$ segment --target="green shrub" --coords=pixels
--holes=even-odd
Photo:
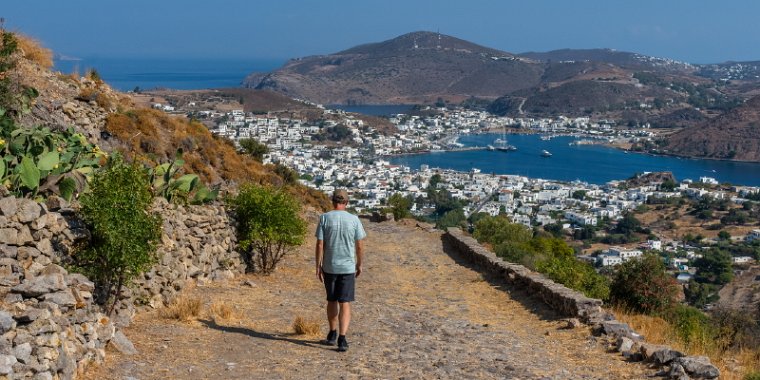
[[[227,202],[234,212],[237,223],[237,232],[239,244],[249,269],[259,271],[265,274],[271,273],[286,253],[303,243],[306,231],[306,222],[299,217],[300,206],[293,196],[279,189],[248,184],[242,186],[238,195]]]
[[[485,217],[481,219],[476,223],[473,235],[479,242],[487,242],[493,245],[497,245],[503,242],[522,243],[530,241],[532,237],[532,231],[521,224],[511,223],[507,217],[500,216],[498,217]]]
[[[684,305],[678,304],[665,314],[665,318],[673,325],[674,329],[680,340],[688,345],[698,347],[703,347],[709,344],[716,337],[716,332],[713,327],[713,324],[710,318],[698,309]]]
[[[266,144],[261,143],[254,139],[249,138],[245,138],[238,141],[240,146],[244,153],[249,155],[257,161],[262,162],[265,154],[269,153],[269,150]]]
[[[91,234],[90,244],[75,254],[76,265],[100,286],[99,302],[106,303],[110,299],[114,299],[108,313],[112,312],[121,292],[122,287],[149,268],[156,261],[155,252],[160,239],[162,220],[158,214],[149,212],[152,198],[147,176],[144,170],[136,164],[126,164],[117,156],[109,160],[105,169],[96,173],[92,181],[90,191],[81,197],[81,214]]]
[[[410,210],[412,205],[412,201],[411,197],[405,197],[400,193],[395,193],[388,199],[388,204],[391,208],[395,220],[407,218],[411,215]]]
[[[597,273],[592,266],[577,260],[573,249],[560,238],[534,237],[531,230],[520,224],[512,223],[505,217],[497,217],[485,216],[476,223],[473,235],[479,241],[493,244],[495,253],[508,261],[521,264],[531,269],[542,273],[554,281],[581,292],[590,297],[602,299],[607,299],[610,293],[609,282],[605,277]]]
[[[755,371],[746,375],[745,374],[744,380],[760,380],[760,372]]]
[[[603,276],[597,273],[591,265],[580,261],[575,258],[573,249],[560,239],[540,239],[547,241],[548,250],[542,258],[537,260],[534,265],[536,270],[544,274],[551,279],[568,287],[582,292],[589,297],[605,300],[609,298],[610,292],[609,281]]]
[[[649,314],[661,313],[670,309],[676,302],[676,297],[678,293],[678,284],[666,271],[662,260],[656,255],[648,254],[640,258],[627,261],[620,265],[613,279],[611,289],[611,298],[614,302],[637,311]]]

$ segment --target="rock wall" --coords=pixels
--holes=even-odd
[[[232,278],[246,269],[235,249],[236,244],[234,226],[222,206],[173,206],[160,199],[153,204],[164,219],[162,243],[158,251],[158,263],[124,293],[114,317],[108,319],[94,301],[95,285],[83,275],[69,272],[64,268],[70,261],[73,246],[86,240],[89,234],[72,209],[62,200],[53,197],[44,205],[30,200],[7,197],[0,200],[0,377],[46,379],[73,378],[90,363],[101,361],[105,356],[105,347],[110,342],[118,348],[131,345],[117,329],[129,323],[135,312],[135,307],[158,307],[173,300],[187,284]]]
[[[482,246],[473,238],[465,234],[459,229],[450,228],[444,236],[447,241],[463,256],[484,270],[501,277],[511,284],[524,289],[533,296],[541,299],[559,314],[591,324],[595,333],[609,337],[613,343],[613,349],[632,361],[647,361],[659,366],[669,366],[668,371],[663,373],[669,378],[682,380],[691,378],[712,379],[720,376],[720,371],[704,356],[688,356],[668,346],[646,343],[643,336],[637,333],[626,324],[615,320],[614,315],[602,309],[602,300],[589,298],[578,292],[556,283],[540,274],[532,271],[521,265],[506,262]]]
[[[482,246],[473,238],[464,234],[461,230],[450,228],[445,236],[448,242],[454,246],[463,256],[487,271],[503,278],[508,282],[524,289],[545,302],[562,316],[578,318],[587,323],[597,323],[611,316],[602,309],[602,300],[590,298],[577,291],[568,288],[551,280],[536,272],[530,270],[524,266],[506,262]]]

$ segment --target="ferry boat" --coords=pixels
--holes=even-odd
[[[498,138],[494,141],[493,145],[489,145],[489,149],[492,150],[496,150],[508,152],[509,151],[516,151],[517,149],[514,145],[508,144],[507,140],[505,139]]]
[[[549,151],[545,150],[542,150],[541,155],[541,157],[551,157],[552,155]]]

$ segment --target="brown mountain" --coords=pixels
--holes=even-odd
[[[760,79],[756,78],[758,70],[754,62],[711,65],[694,65],[669,59],[607,49],[566,49],[540,53],[514,54],[482,46],[449,36],[428,32],[414,32],[381,42],[362,45],[333,54],[294,59],[272,73],[253,73],[244,80],[245,87],[278,92],[288,96],[325,104],[431,104],[441,100],[455,104],[476,98],[482,103],[492,101],[489,111],[497,114],[528,117],[558,115],[610,118],[632,125],[647,123],[659,127],[686,127],[697,125],[701,120],[742,104],[742,100],[760,94]]]
[[[387,41],[358,46],[335,54],[294,59],[273,73],[250,75],[244,82],[245,86],[260,89],[271,89],[294,97],[307,99],[324,104],[378,104],[433,103],[440,97],[457,101],[473,96],[494,99],[506,93],[537,86],[543,73],[543,64],[505,52],[488,48],[456,38],[431,32],[414,32]]]
[[[741,106],[726,112],[712,119],[707,120],[696,126],[683,129],[669,136],[663,149],[668,153],[685,156],[722,159],[730,159],[746,161],[760,161],[760,95],[749,100]]]

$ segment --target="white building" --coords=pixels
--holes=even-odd
[[[598,221],[596,216],[590,214],[574,212],[575,211],[568,211],[564,214],[565,218],[574,223],[580,225],[596,225]]]
[[[608,249],[609,254],[619,256],[624,262],[633,258],[639,257],[644,253],[640,250],[636,249],[629,249],[617,246],[613,246]]]

